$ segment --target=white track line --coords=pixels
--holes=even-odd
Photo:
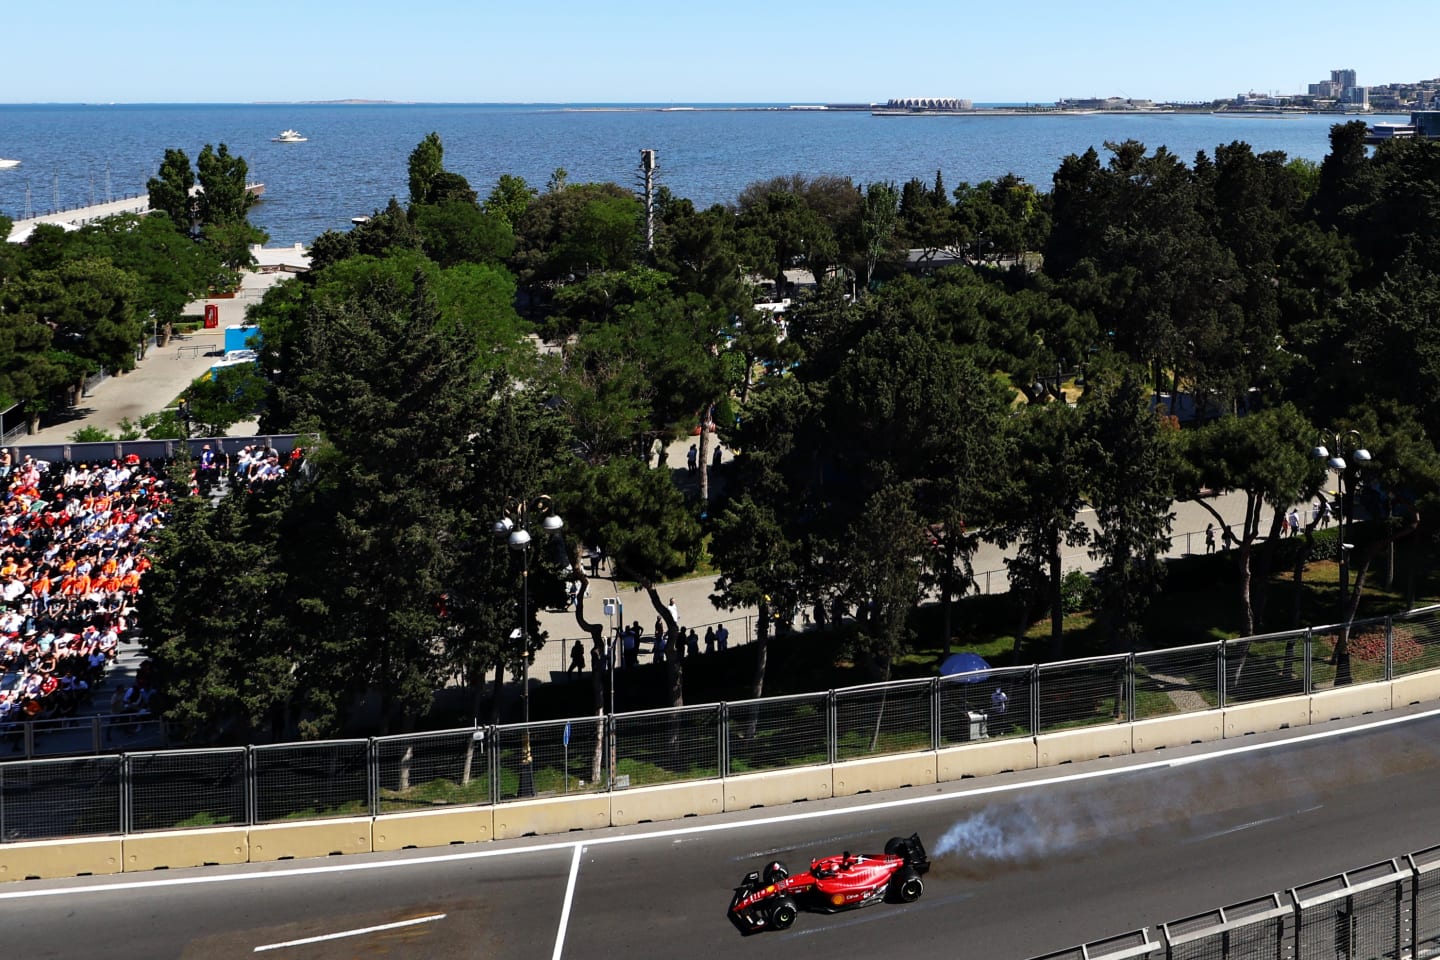
[[[334,933],[255,947],[253,952],[258,953],[273,950],[365,935],[380,932],[434,922],[445,918],[446,914],[438,914],[413,919]]]
[[[561,913],[561,917],[552,954],[552,960],[561,960],[565,938],[582,857],[583,844],[575,843],[568,882]]]
[[[0,892],[0,901],[218,883],[265,882],[286,878],[358,871],[402,868],[572,849],[579,845],[598,846],[761,827],[1014,792],[1218,760],[1235,755],[1280,748],[1440,717],[1440,708],[1372,722],[1260,743],[1237,746],[1191,757],[1157,760],[1009,783],[788,814],[592,838],[581,841],[558,841],[525,846],[442,854],[410,858],[228,874],[201,874],[192,877],[126,881],[116,883]]]

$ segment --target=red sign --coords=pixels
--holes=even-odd
[[[218,327],[218,305],[214,304],[206,304],[204,307],[204,327],[207,329],[214,329]]]

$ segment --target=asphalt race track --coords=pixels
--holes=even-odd
[[[853,956],[857,951],[923,957],[1024,958],[1263,895],[1440,843],[1440,711],[1379,725],[1376,718],[1118,759],[877,795],[584,834],[495,844],[313,861],[0,886],[0,944],[14,957],[199,958],[533,958]],[[803,869],[810,857],[839,851],[878,852],[889,836],[920,831],[934,861],[922,900],[910,905],[884,904],[833,916],[802,913],[792,930],[742,937],[724,916],[733,888],[745,873],[776,857]]]

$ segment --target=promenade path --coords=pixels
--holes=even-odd
[[[674,599],[684,628],[694,627],[702,638],[708,625],[724,622],[729,629],[731,647],[754,640],[757,612],[753,607],[725,611],[711,600],[717,578],[707,575],[663,584],[657,587],[662,604]],[[615,597],[623,604],[623,624],[639,621],[647,638],[652,635],[657,614],[647,593],[631,583],[614,578],[614,570],[602,566],[600,578],[593,579],[585,613],[592,623],[605,622],[601,605],[604,598]],[[542,611],[539,616],[541,628],[548,633],[547,643],[537,654],[532,677],[544,677],[550,672],[566,670],[569,650],[575,639],[589,640],[576,623],[573,610],[563,611]],[[1174,558],[1205,553],[1205,525],[1215,522],[1211,514],[1197,502],[1181,501],[1172,504],[1171,546],[1164,556]],[[973,560],[976,593],[1005,593],[1009,587],[1005,559],[1014,556],[1014,549],[1005,550],[984,542]],[[1206,499],[1238,534],[1243,523],[1246,503],[1243,493],[1230,493]],[[694,438],[686,437],[669,444],[665,466],[684,484],[686,453]],[[1092,572],[1100,567],[1084,547],[1067,549],[1063,554],[1064,569]],[[1096,527],[1094,511],[1086,507],[1080,518],[1094,534]],[[1274,511],[1262,509],[1260,529],[1268,530]],[[808,619],[798,615],[792,625],[802,630]],[[1309,522],[1309,505],[1300,504],[1303,521]],[[1218,551],[1223,540],[1217,527],[1216,542]],[[612,626],[622,622],[619,616],[610,619]],[[724,457],[728,463],[731,454],[727,447]]]
[[[68,440],[81,427],[94,427],[116,434],[122,419],[137,423],[141,416],[172,406],[183,391],[223,355],[225,327],[244,323],[246,307],[259,301],[269,288],[291,274],[286,272],[245,272],[235,297],[196,300],[186,307],[184,314],[202,316],[206,305],[215,305],[220,320],[216,329],[201,329],[181,337],[172,337],[165,348],[155,347],[153,340],[147,341],[147,351],[132,371],[107,378],[86,394],[75,408],[48,416],[39,432],[15,442],[17,448],[30,443],[59,443]],[[281,265],[303,266],[309,263],[305,251],[294,248],[273,248],[255,250],[260,267],[272,269]],[[254,420],[232,427],[231,436],[242,436],[254,433]]]

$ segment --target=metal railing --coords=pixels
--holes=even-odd
[[[1432,847],[1403,857],[1384,861],[1278,893],[1158,925],[1155,940],[1146,929],[1048,954],[1035,960],[1115,960],[1164,953],[1165,960],[1351,960],[1434,956],[1440,945],[1440,847]]]
[[[357,816],[618,790],[885,755],[930,751],[974,740],[1015,738],[1189,713],[1343,686],[1371,684],[1418,671],[1440,669],[1440,605],[1388,618],[1352,624],[1347,634],[1348,656],[1336,657],[1339,630],[1327,627],[1170,649],[879,684],[765,699],[373,738],[214,749],[154,751],[0,762],[0,842],[7,841]],[[41,744],[50,737],[33,726],[18,733],[26,744]],[[92,722],[87,732],[92,741],[104,732]],[[118,718],[117,724],[133,728],[134,718]]]

